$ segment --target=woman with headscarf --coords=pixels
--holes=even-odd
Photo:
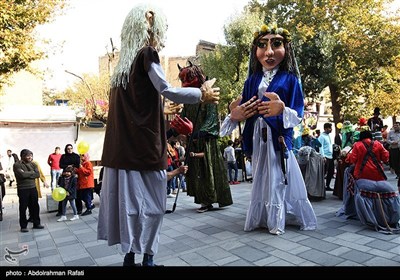
[[[73,152],[73,145],[71,144],[67,144],[64,150],[64,154],[61,156],[59,165],[62,170],[63,170],[67,167],[79,168],[80,164],[80,157],[77,153]],[[58,205],[58,210],[56,216],[61,216],[62,214],[62,202],[60,201]]]

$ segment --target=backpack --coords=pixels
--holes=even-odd
[[[372,151],[373,146],[374,144],[374,140],[372,140],[370,145],[368,146],[363,140],[362,142],[367,150],[367,152],[364,158],[360,167],[360,175],[369,158],[370,157],[380,173],[386,181],[387,179],[387,177],[377,159],[375,154]]]

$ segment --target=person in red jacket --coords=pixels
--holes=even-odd
[[[372,135],[371,131],[365,130],[360,132],[360,137],[359,141],[355,142],[352,149],[352,152],[347,155],[346,162],[350,163],[355,164],[354,173],[355,179],[366,179],[376,181],[381,181],[386,180],[383,170],[382,162],[387,163],[389,160],[389,153],[383,146],[381,142],[377,141],[372,141]],[[368,156],[364,164],[363,163],[367,153],[369,149],[372,152],[370,156]],[[376,161],[372,158],[375,157]]]
[[[51,169],[51,190],[53,191],[54,188],[58,186],[57,185],[59,178],[62,174],[62,170],[60,166],[60,162],[61,156],[60,147],[56,146],[55,149],[54,153],[50,154],[47,162]]]
[[[90,159],[89,154],[85,153],[80,155],[81,162],[80,167],[75,170],[78,177],[78,183],[77,198],[76,203],[78,214],[82,214],[82,216],[93,214],[91,210],[96,207],[92,202],[93,197],[94,181],[94,173],[93,166],[89,159]],[[84,202],[86,207],[86,211],[82,213],[82,201]]]
[[[353,186],[347,185],[348,194],[344,197],[345,199],[342,208],[338,212],[342,212],[349,217],[356,216],[363,225],[373,227],[376,231],[388,234],[400,233],[400,202],[397,187],[388,181],[383,169],[382,162],[386,163],[389,159],[389,153],[383,146],[379,140],[373,140],[373,135],[368,126],[368,130],[360,132],[360,140],[353,144],[352,152],[348,154],[346,160],[351,163],[355,164],[353,174],[355,180]]]

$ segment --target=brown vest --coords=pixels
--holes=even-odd
[[[166,136],[164,116],[162,107],[161,96],[154,87],[148,75],[151,63],[159,63],[159,57],[157,52],[151,47],[145,47],[139,51],[132,66],[126,91],[122,87],[112,88],[110,92],[110,100],[108,117],[102,157],[102,165],[108,167],[127,170],[150,171],[163,170],[167,168]]]

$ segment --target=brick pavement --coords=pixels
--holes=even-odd
[[[228,207],[200,214],[194,210],[199,207],[184,193],[180,193],[175,213],[165,215],[160,241],[159,252],[155,257],[155,262],[166,266],[199,267],[219,266],[228,267],[236,266],[245,267],[265,266],[272,267],[297,267],[320,266],[324,267],[383,266],[400,267],[400,235],[388,235],[377,232],[360,224],[358,220],[346,220],[334,216],[342,202],[328,191],[326,200],[312,202],[318,221],[318,229],[314,231],[300,231],[297,227],[287,226],[285,235],[277,236],[271,235],[264,229],[244,233],[243,228],[251,187],[250,182],[231,186],[234,204]],[[38,230],[29,228],[29,233],[21,233],[18,221],[18,200],[15,189],[7,188],[7,194],[4,201],[4,218],[0,225],[0,267],[71,267],[102,266],[113,267],[122,265],[123,256],[118,245],[109,247],[106,242],[96,240],[97,220],[99,201],[95,194],[95,208],[92,215],[82,217],[76,221],[56,222],[55,213],[47,213],[45,197],[40,200],[42,223],[46,229]],[[30,249],[26,254],[15,256],[15,263],[6,258],[6,248],[16,251],[22,249],[25,244]],[[174,202],[174,198],[168,198],[167,209],[171,209]],[[395,184],[394,174],[388,173],[389,180]],[[137,262],[141,261],[142,256],[137,256]],[[73,213],[69,208],[69,217]]]

